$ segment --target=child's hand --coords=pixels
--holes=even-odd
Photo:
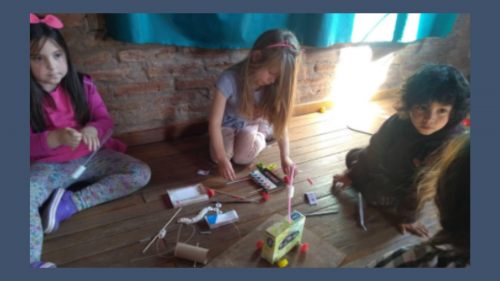
[[[341,191],[342,191],[348,186],[352,184],[352,180],[346,175],[346,172],[343,172],[345,173],[335,175],[334,178],[333,186],[336,187],[338,183],[342,183],[343,184],[340,190]]]
[[[294,163],[293,162],[289,157],[286,157],[281,160],[282,168],[283,172],[288,176],[291,176],[291,169]],[[297,176],[298,172],[298,167],[296,166],[295,165],[294,178]]]
[[[100,145],[100,141],[98,136],[98,132],[96,128],[92,126],[87,126],[82,129],[82,136],[83,142],[87,145],[89,150],[91,151],[95,151]]]
[[[66,128],[60,129],[58,132],[58,140],[61,145],[69,146],[70,147],[74,150],[80,145],[83,135],[79,132],[76,130],[68,127]]]
[[[222,161],[219,161],[219,171],[220,173],[223,177],[225,179],[228,181],[234,181],[236,180],[236,176],[230,160],[226,159]]]
[[[417,222],[418,223],[408,224],[400,224],[399,227],[401,234],[406,234],[406,230],[410,231],[412,233],[421,237],[430,237],[430,233],[426,226],[422,224]]]

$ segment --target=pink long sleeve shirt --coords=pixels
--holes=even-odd
[[[62,163],[72,161],[88,155],[92,153],[86,144],[82,141],[78,148],[73,151],[71,147],[65,146],[61,146],[53,150],[48,146],[47,139],[49,132],[69,127],[79,131],[86,126],[93,126],[97,129],[100,140],[108,131],[113,129],[114,125],[100,96],[97,91],[96,87],[89,76],[84,76],[84,86],[86,91],[89,107],[91,117],[91,121],[82,127],[76,121],[71,99],[64,89],[60,86],[54,91],[49,93],[53,98],[55,103],[55,107],[44,105],[43,107],[46,123],[46,131],[39,133],[34,133],[30,125],[30,164],[34,162],[43,162]],[[102,147],[120,152],[125,152],[126,148],[125,144],[115,139],[110,138]]]

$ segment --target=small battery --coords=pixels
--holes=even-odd
[[[210,215],[205,217],[205,219],[210,228],[211,229],[212,229],[229,224],[236,222],[240,219],[239,218],[236,212],[236,211],[233,210],[222,214]]]
[[[305,195],[310,205],[315,205],[317,204],[317,200],[315,194],[312,192],[308,192],[310,193],[306,193]]]

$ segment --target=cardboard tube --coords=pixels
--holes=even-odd
[[[207,263],[207,261],[208,249],[197,247],[186,244],[181,243],[177,243],[174,254],[174,256],[180,258],[205,264]]]

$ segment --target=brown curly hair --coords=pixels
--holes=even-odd
[[[449,121],[445,128],[454,127],[466,118],[470,105],[470,84],[460,71],[452,66],[444,65],[426,64],[419,69],[412,76],[407,79],[400,92],[401,96],[395,107],[400,118],[404,119],[408,119],[408,113],[415,105],[428,104],[434,101],[453,106]]]

